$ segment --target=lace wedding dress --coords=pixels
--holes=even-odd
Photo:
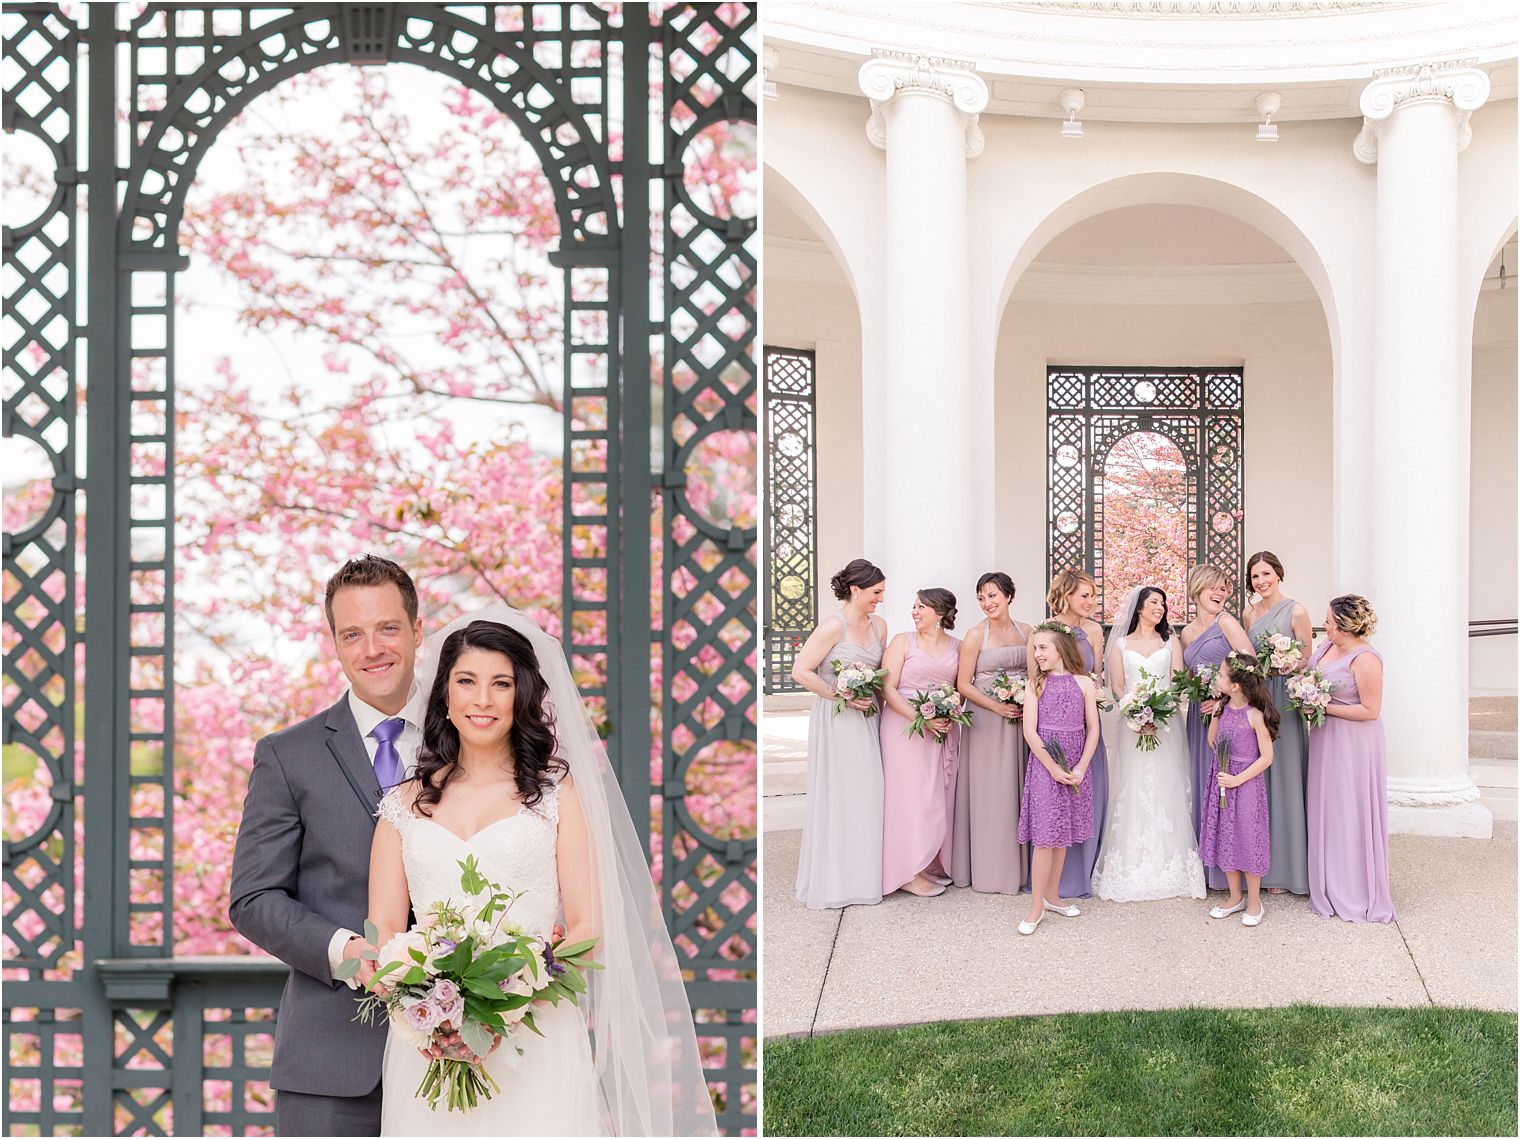
[[[1141,752],[1137,745],[1138,735],[1119,719],[1109,747],[1109,806],[1104,844],[1093,875],[1093,891],[1098,897],[1119,901],[1137,901],[1179,897],[1205,898],[1205,877],[1191,820],[1190,757],[1182,714],[1176,714],[1159,734],[1159,745],[1155,751]],[[1138,687],[1142,670],[1159,680],[1169,681],[1172,662],[1170,641],[1148,655],[1128,649],[1122,638],[1118,647],[1123,659],[1125,691]]]
[[[469,1112],[449,1112],[443,1098],[435,1111],[415,1095],[430,1062],[393,1033],[386,1044],[382,1082],[384,1135],[607,1135],[584,1011],[564,1002],[536,1008],[533,1015],[542,1037],[521,1029],[522,1057],[504,1043],[484,1064],[502,1090]],[[559,788],[551,785],[537,805],[494,822],[465,841],[438,822],[411,813],[394,790],[382,800],[379,813],[401,836],[403,861],[414,913],[421,916],[434,901],[461,896],[459,862],[473,853],[484,877],[522,895],[512,905],[511,920],[533,934],[549,937],[560,909],[556,854]]]

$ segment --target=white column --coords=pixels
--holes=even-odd
[[[967,62],[877,50],[859,72],[859,85],[873,105],[867,136],[886,153],[885,281],[879,373],[866,373],[864,399],[878,402],[880,430],[866,436],[867,470],[880,472],[881,484],[867,489],[867,510],[877,518],[865,531],[882,539],[882,549],[871,552],[888,575],[890,626],[903,629],[913,589],[939,585],[955,591],[964,615],[974,607],[972,421],[966,161],[980,152],[983,142],[975,119],[988,102],[988,87]]]
[[[1380,618],[1375,641],[1387,661],[1383,714],[1387,737],[1391,826],[1400,832],[1489,836],[1493,822],[1468,771],[1467,633],[1468,553],[1460,517],[1462,471],[1468,461],[1461,415],[1458,244],[1458,154],[1470,136],[1468,116],[1488,98],[1489,80],[1484,72],[1462,64],[1441,63],[1379,72],[1360,97],[1366,124],[1354,147],[1357,158],[1377,165],[1377,195],[1371,419],[1373,451],[1370,599]]]

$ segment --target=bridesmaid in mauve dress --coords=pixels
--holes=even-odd
[[[1306,778],[1308,734],[1301,717],[1288,706],[1287,679],[1284,675],[1268,675],[1267,684],[1282,721],[1274,762],[1266,774],[1272,826],[1272,867],[1261,884],[1270,892],[1308,893]],[[1247,632],[1253,643],[1265,634],[1286,634],[1303,644],[1305,663],[1313,650],[1313,630],[1306,607],[1282,595],[1280,585],[1285,576],[1282,564],[1270,550],[1253,554],[1246,564],[1250,587],[1261,599],[1246,612]]]
[[[886,676],[881,729],[881,748],[884,779],[881,894],[885,895],[899,889],[925,897],[941,894],[951,878],[944,872],[951,860],[951,834],[959,727],[945,722],[943,736],[928,728],[921,737],[909,736],[908,728],[916,712],[912,702],[915,694],[944,684],[955,685],[960,640],[949,635],[956,614],[955,596],[946,589],[930,588],[918,592],[912,611],[915,632],[895,636],[884,654]]]
[[[1329,682],[1336,685],[1324,725],[1310,731],[1307,794],[1308,824],[1308,865],[1310,908],[1321,917],[1337,916],[1349,922],[1392,922],[1397,919],[1389,884],[1388,823],[1385,739],[1380,717],[1383,683],[1383,660],[1366,641],[1375,629],[1376,616],[1364,597],[1346,594],[1331,600],[1325,623],[1327,640],[1311,658],[1310,667],[1319,667]]]
[[[1229,576],[1211,564],[1199,564],[1188,573],[1187,590],[1196,610],[1196,617],[1181,630],[1184,668],[1191,672],[1205,664],[1218,667],[1232,650],[1254,655],[1251,643],[1239,621],[1224,608],[1229,596]],[[1196,837],[1201,841],[1203,812],[1210,775],[1215,765],[1207,737],[1208,726],[1203,721],[1204,713],[1215,714],[1224,701],[1206,701],[1203,706],[1190,702],[1187,708],[1185,724],[1191,759],[1192,819]],[[1207,885],[1211,889],[1226,889],[1228,884],[1223,870],[1206,864]]]
[[[836,677],[832,662],[880,667],[886,623],[872,614],[884,596],[884,573],[868,561],[856,558],[830,582],[836,597],[845,603],[840,613],[826,618],[810,636],[796,658],[791,677],[816,696],[809,725],[806,809],[795,897],[812,909],[837,908],[853,904],[873,904],[881,900],[882,768],[875,700],[860,699],[836,714],[833,687]]]
[[[994,700],[984,692],[999,671],[1021,676],[1026,670],[1028,627],[1012,619],[1007,610],[1016,590],[1009,575],[994,571],[979,578],[977,596],[987,621],[969,631],[960,649],[958,689],[973,711],[973,724],[963,729],[955,799],[951,875],[955,885],[983,892],[1015,893],[1028,884],[1028,853],[1017,837],[1024,772],[1029,753],[1022,731],[1022,708]]]
[[[1084,666],[1088,673],[1101,678],[1100,664],[1103,659],[1103,628],[1090,617],[1096,602],[1096,583],[1090,575],[1074,566],[1059,572],[1052,581],[1047,596],[1047,605],[1055,620],[1071,627]],[[1109,788],[1107,754],[1100,734],[1090,767],[1094,809],[1094,829],[1091,837],[1075,845],[1068,853],[1061,871],[1060,892],[1064,897],[1092,897],[1091,876],[1101,850],[1108,806]]]

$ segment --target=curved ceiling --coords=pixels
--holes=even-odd
[[[1085,120],[1176,122],[1235,122],[1256,119],[1255,95],[1269,89],[1283,95],[1278,121],[1359,117],[1359,94],[1376,68],[1433,60],[1474,60],[1490,73],[1493,100],[1515,98],[1517,18],[1512,0],[1438,0],[1434,2],[1315,0],[1099,0],[1094,2],[872,3],[768,1],[761,10],[771,81],[860,96],[855,73],[874,47],[971,60],[991,89],[988,113],[1063,118],[1058,96],[1063,87],[1081,86],[1086,93]]]

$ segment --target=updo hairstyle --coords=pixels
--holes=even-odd
[[[957,602],[954,594],[947,589],[934,587],[918,590],[917,597],[920,602],[933,610],[940,618],[942,628],[947,632],[953,629],[957,610]]]
[[[852,594],[852,587],[869,588],[885,580],[885,573],[867,559],[857,558],[848,563],[844,568],[833,576],[830,583],[833,594],[840,601],[850,601]]]

